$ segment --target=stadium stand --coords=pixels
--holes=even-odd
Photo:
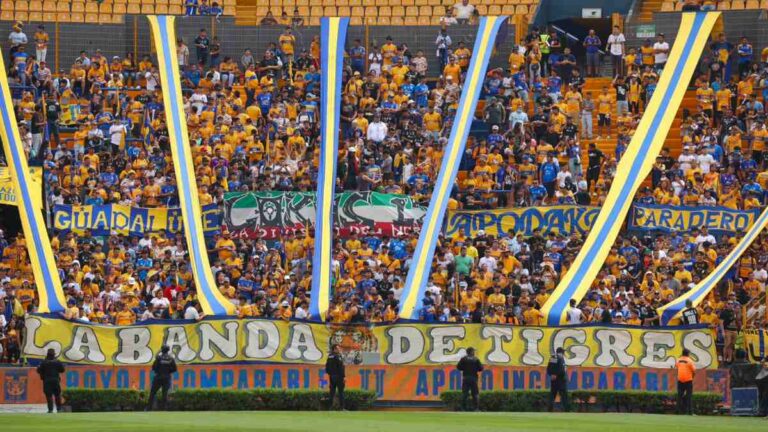
[[[633,134],[660,73],[652,52],[630,43],[619,76],[582,77],[584,59],[572,56],[554,33],[543,57],[541,34],[521,30],[521,45],[487,73],[475,122],[449,207],[451,211],[603,204],[608,188],[618,176],[616,165]],[[21,132],[32,165],[43,165],[48,206],[109,204],[158,209],[178,206],[156,63],[148,51],[110,58],[91,48],[76,59],[65,58],[57,71],[41,61],[52,57],[46,30],[17,24],[10,35],[9,70]],[[314,192],[317,161],[319,86],[318,39],[300,41],[287,29],[271,36],[272,45],[259,52],[234,50],[202,32],[178,44],[188,122],[201,204],[223,207],[225,192]],[[337,191],[401,194],[418,206],[427,206],[471,54],[463,41],[449,44],[439,63],[394,38],[382,39],[382,44],[369,47],[349,45],[344,80]],[[712,41],[701,70],[687,92],[663,151],[635,203],[643,205],[721,207],[733,212],[763,209],[767,191],[765,111],[768,49],[729,37]],[[454,236],[441,236],[420,320],[542,325],[541,307],[577,254],[584,234],[460,231]],[[152,318],[178,319],[197,306],[183,235],[164,232],[135,236],[118,231],[96,236],[87,230],[55,231],[52,242],[68,300],[65,318],[119,325]],[[736,243],[739,233],[717,234],[693,227],[683,234],[623,230],[588,295],[579,305],[585,321],[653,326],[657,323],[656,310],[705,277]],[[312,235],[283,229],[273,238],[237,236],[225,229],[210,240],[209,251],[219,290],[237,306],[240,317],[307,318],[306,298],[311,277]],[[332,322],[395,322],[398,300],[418,235],[410,231],[393,235],[353,234],[335,239]],[[765,294],[768,235],[763,234],[701,307],[701,319],[724,335],[746,326],[765,326]],[[36,294],[22,235],[1,238],[0,309],[7,317],[6,333],[36,307]],[[351,0],[320,6],[283,0],[278,6],[298,7],[302,20],[341,10],[361,19],[376,11],[376,23],[439,18],[441,3],[399,0],[380,6]],[[48,12],[98,24],[103,16],[118,17],[123,3],[92,3],[16,2],[12,13]],[[166,3],[126,2],[127,14]],[[511,4],[485,4],[490,14]],[[268,17],[271,6],[258,10],[256,17]],[[444,36],[461,31],[458,26],[448,26]]]
[[[452,10],[455,2],[448,0],[392,0],[383,4],[367,0],[326,0],[312,5],[306,0],[223,0],[219,2],[195,2],[195,7],[188,7],[185,0],[107,0],[100,2],[82,0],[44,1],[4,0],[0,5],[0,20],[10,20],[38,22],[61,22],[114,23],[124,21],[124,15],[155,14],[188,15],[236,16],[238,25],[260,25],[265,17],[274,17],[274,24],[287,24],[295,17],[300,17],[309,25],[318,25],[320,16],[350,16],[352,25],[361,25],[365,17],[365,24],[400,25],[439,25],[446,15],[446,10]],[[537,0],[494,0],[490,5],[477,5],[477,15],[521,15],[531,22],[536,10]]]

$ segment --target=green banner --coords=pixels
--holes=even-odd
[[[299,232],[303,234],[305,229],[314,224],[316,195],[310,192],[274,192],[238,192],[226,193],[224,197],[224,214],[223,225],[234,237],[249,238],[275,239],[285,232]],[[394,236],[418,230],[425,212],[424,208],[416,205],[408,195],[388,194],[373,192],[345,192],[336,194],[334,208],[334,227],[336,234],[343,237],[352,234]]]

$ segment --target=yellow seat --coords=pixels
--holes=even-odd
[[[74,13],[81,13],[85,11],[85,4],[81,2],[74,2],[71,7],[71,11]]]
[[[319,26],[320,24],[320,17],[314,16],[313,16],[308,19],[308,25],[313,26]]]
[[[56,21],[57,13],[54,11],[46,11],[42,12],[42,21],[47,22],[52,22]]]
[[[515,5],[509,4],[507,5],[502,6],[502,15],[507,15],[511,16],[515,14]]]
[[[72,12],[70,22],[77,23],[83,23],[84,21],[84,14],[79,12]]]
[[[501,6],[497,5],[490,5],[488,9],[488,15],[495,16],[497,16],[501,14]]]
[[[348,6],[338,6],[337,9],[337,16],[344,17],[349,17],[351,14],[350,7]]]
[[[107,14],[111,15],[113,12],[113,5],[105,2],[100,5],[98,10],[99,14]]]
[[[376,24],[379,25],[392,25],[390,16],[380,16],[377,21]]]
[[[432,6],[426,5],[423,5],[419,7],[418,15],[421,16],[427,16],[427,17],[431,16],[437,12],[433,11],[433,10]]]
[[[350,18],[350,25],[355,26],[359,26],[363,25],[363,18],[360,16],[354,16]]]
[[[442,4],[440,0],[428,0],[428,5],[435,6],[441,6]]]
[[[401,0],[401,5],[406,6],[413,6],[415,5],[415,1],[413,0]]]
[[[67,2],[56,2],[56,11],[59,12],[70,12],[70,4]]]
[[[310,10],[310,16],[315,17],[319,17],[323,15],[323,7],[321,6],[312,6]]]
[[[13,0],[2,0],[0,3],[0,11],[5,12],[13,12],[15,7],[15,4]],[[12,18],[12,13],[11,15],[11,20]]]
[[[379,8],[379,14],[378,12],[379,17],[388,17],[392,16],[392,9],[388,6],[382,6],[380,7]],[[380,20],[379,23],[381,22]]]
[[[760,4],[759,0],[747,0],[745,4],[745,8],[748,9],[758,9],[760,8]]]
[[[38,0],[34,0],[29,2],[29,9],[27,9],[31,12],[34,11],[41,11],[43,10],[43,6],[42,1]]]
[[[525,5],[517,5],[515,10],[515,14],[520,15],[524,15],[528,14],[528,7]]]
[[[5,21],[13,21],[14,19],[14,12],[13,10],[9,10],[3,9],[0,13],[0,20]]]
[[[400,26],[404,25],[404,17],[402,16],[392,16],[391,19],[390,24],[393,25],[400,25]]]
[[[159,4],[155,5],[155,13],[159,15],[161,14],[163,15],[167,15],[168,13],[168,5],[166,4]]]
[[[731,8],[731,6],[730,1],[724,0],[717,4],[717,9],[720,10],[730,10]],[[682,10],[682,7],[679,9]]]
[[[396,16],[411,16],[415,17],[418,16],[418,7],[414,6],[406,6],[403,14],[398,14],[397,11],[397,7],[393,7],[393,15]]]
[[[378,16],[379,11],[377,7],[373,6],[369,6],[364,8],[364,12],[363,16],[367,18],[374,17],[374,18]]]
[[[362,0],[349,0],[348,3],[349,6],[362,6]]]
[[[432,25],[431,21],[432,17],[428,16],[419,16],[418,19],[417,24],[420,26],[425,26]]]
[[[113,7],[113,13],[116,14],[125,14],[126,12],[126,5],[124,4],[115,4]]]
[[[299,11],[299,15],[303,17],[309,16],[309,7],[307,6],[297,6],[297,7]]]
[[[88,13],[98,13],[99,9],[99,7],[98,3],[91,1],[92,2],[87,2],[85,5],[85,12]]]
[[[71,16],[69,12],[57,12],[56,20],[59,22],[71,22]]]
[[[363,6],[377,6],[376,1],[377,0],[363,0]]]
[[[364,10],[362,6],[353,6],[351,9],[351,17],[360,17],[364,16]]]
[[[112,15],[110,14],[99,14],[98,16],[98,20],[99,24],[110,24],[113,22]]]
[[[234,6],[225,6],[222,11],[223,15],[228,16],[232,16],[236,15],[236,7]]]
[[[401,1],[403,0],[386,0],[386,5],[387,4],[390,6],[400,6],[402,5]],[[382,5],[384,5],[385,3],[385,1],[381,1]]]
[[[111,22],[114,24],[124,24],[125,22],[125,15],[113,15],[112,18],[113,21]]]
[[[734,10],[741,10],[745,9],[745,4],[743,0],[733,0],[731,3],[731,9]]]
[[[414,4],[417,6],[429,5],[429,1],[427,0],[415,0]]]
[[[28,21],[31,22],[38,22],[42,21],[42,12],[38,11],[32,11],[28,13]]]
[[[414,16],[406,16],[404,20],[404,25],[406,25],[413,26],[418,25],[418,18]]]
[[[16,11],[14,15],[14,19],[17,21],[27,22],[29,18],[29,15],[27,11]]]
[[[44,11],[55,12],[57,7],[57,2],[52,0],[45,0],[43,3],[42,10]]]
[[[349,1],[347,0],[335,0],[335,4],[337,7],[340,6],[349,6]]]
[[[182,7],[181,5],[169,5],[169,11],[168,13],[172,15],[181,15],[183,14]]]
[[[475,9],[479,15],[484,16],[488,14],[488,6],[484,4],[480,4],[475,6]]]
[[[670,1],[666,1],[662,3],[660,11],[663,12],[670,12],[674,11],[674,3]]]
[[[127,9],[127,13],[130,14],[140,14],[141,12],[140,6],[139,4],[131,3],[133,4],[128,4]]]
[[[16,12],[21,11],[28,11],[29,9],[29,2],[25,0],[16,0],[14,9]]]
[[[259,17],[263,17],[267,15],[267,14],[270,10],[268,6],[258,6],[256,9],[256,16]]]
[[[760,9],[768,9],[768,0],[761,0],[760,5]]]
[[[309,6],[309,0],[296,0],[296,5],[299,6]]]
[[[86,13],[85,15],[84,22],[87,23],[98,23],[99,21],[99,17],[97,13]]]

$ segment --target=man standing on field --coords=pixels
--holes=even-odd
[[[696,369],[693,360],[689,357],[690,353],[688,349],[682,349],[682,356],[676,361],[676,366],[678,374],[678,381],[677,410],[678,414],[684,414],[693,415],[692,403],[693,383]]]
[[[479,399],[478,376],[481,371],[483,371],[483,366],[480,361],[475,356],[475,349],[471,347],[467,349],[467,356],[462,357],[457,365],[457,369],[462,372],[462,406],[465,411],[469,411],[467,404],[469,393],[472,395],[474,411],[479,411]]]

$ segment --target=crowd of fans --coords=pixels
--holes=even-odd
[[[617,28],[608,39],[622,50],[600,45],[614,55],[615,80],[598,91],[586,90],[581,66],[593,73],[594,60],[577,59],[555,33],[534,29],[508,58],[508,67],[489,70],[483,85],[481,118],[488,130],[471,134],[448,209],[484,209],[564,204],[601,206],[616,174],[616,166],[633,134],[666,60],[664,36],[625,51]],[[48,36],[41,26],[30,41],[18,25],[10,36],[9,69],[19,127],[31,164],[43,165],[48,204],[120,204],[143,207],[179,206],[157,66],[149,56],[104,57],[99,50],[81,53],[69,69],[53,73],[44,60]],[[201,204],[222,203],[225,191],[314,191],[318,162],[320,85],[319,38],[299,47],[289,26],[265,52],[232,54],[202,28],[194,40],[176,42],[185,95],[184,101]],[[405,194],[426,207],[438,171],[472,52],[462,41],[454,44],[444,28],[435,41],[441,70],[431,70],[426,55],[388,37],[383,45],[366,47],[357,40],[349,42],[343,77],[337,191],[365,190]],[[763,208],[767,190],[765,109],[768,50],[757,59],[746,37],[733,44],[722,35],[715,38],[695,80],[698,109],[684,112],[681,130],[684,151],[676,158],[666,148],[657,159],[650,181],[635,198],[645,204],[723,206],[735,209]],[[472,236],[440,237],[425,298],[420,300],[420,320],[525,325],[545,324],[540,310],[580,249],[582,235],[535,232],[531,237],[512,231],[494,238],[481,231]],[[67,300],[66,319],[121,325],[152,319],[201,319],[183,234],[148,233],[141,237],[51,232],[52,244]],[[586,297],[568,311],[569,323],[602,322],[649,326],[660,324],[655,309],[680,295],[710,273],[736,242],[739,235],[715,237],[704,228],[669,234],[622,232]],[[212,270],[221,293],[237,305],[238,316],[312,320],[308,310],[313,237],[287,233],[272,241],[233,239],[225,228],[209,245]],[[333,239],[333,299],[327,316],[331,322],[394,322],[418,233],[398,237],[354,236]],[[768,236],[762,235],[700,307],[699,320],[718,329],[732,348],[745,308],[753,325],[765,326],[763,306],[750,301],[765,293]],[[0,238],[0,326],[6,354],[14,352],[24,314],[36,311],[37,299],[23,234]]]

